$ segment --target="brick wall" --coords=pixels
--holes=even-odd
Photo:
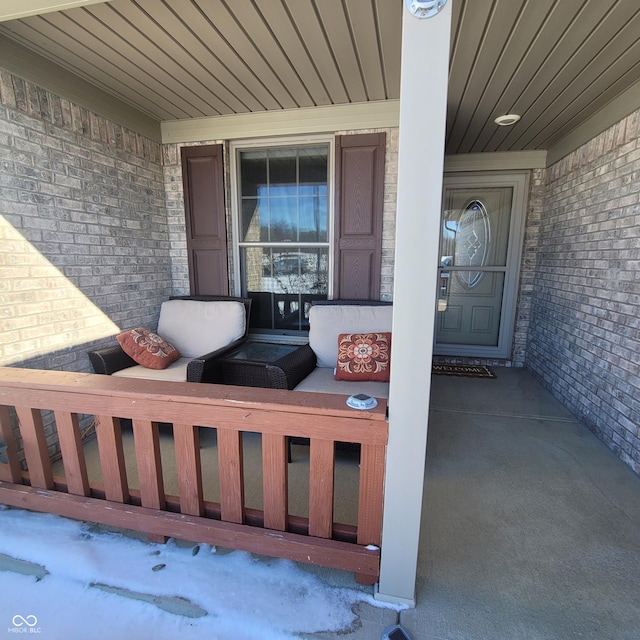
[[[0,316],[4,325],[0,345],[0,365],[19,363],[49,368],[88,371],[87,346],[114,334],[118,329],[135,323],[154,324],[160,301],[171,293],[170,247],[165,207],[161,146],[5,72],[0,72],[0,189],[1,234]]]
[[[533,292],[526,365],[572,412],[582,420],[624,461],[640,474],[640,112],[639,110],[551,167],[547,173],[545,203],[540,225],[538,262]]]
[[[87,349],[113,342],[117,330],[135,325],[155,326],[160,303],[172,293],[170,250],[160,145],[4,71],[0,71],[0,320],[0,365],[90,372]],[[49,433],[51,446],[55,448],[55,436]]]

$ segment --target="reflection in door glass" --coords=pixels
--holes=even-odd
[[[485,205],[478,199],[471,201],[464,209],[457,225],[457,230],[455,240],[455,265],[460,266],[475,266],[482,267],[486,266],[491,246],[491,231],[490,220]],[[466,271],[455,273],[463,287],[472,288],[479,284],[483,275],[483,271]]]

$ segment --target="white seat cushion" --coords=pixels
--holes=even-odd
[[[392,328],[392,305],[375,306],[353,305],[313,305],[310,310],[309,315],[310,328],[309,333],[309,345],[316,355],[318,367],[326,367],[335,368],[338,354],[338,335],[344,333],[390,332]]]
[[[160,370],[152,369],[138,365],[123,369],[112,374],[114,376],[122,377],[172,381],[177,382],[185,382],[187,379],[187,367],[192,358],[180,358],[170,364],[167,368]]]
[[[295,387],[295,391],[303,391],[321,393],[330,393],[348,395],[363,393],[379,398],[388,398],[389,392],[389,383],[385,382],[363,381],[336,381],[334,375],[334,369],[323,367],[317,367],[304,379]]]
[[[182,357],[193,358],[201,356],[226,346],[244,335],[246,318],[245,307],[243,303],[236,301],[169,300],[162,303],[157,331],[159,335],[177,348]]]

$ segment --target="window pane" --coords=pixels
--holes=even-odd
[[[246,242],[268,241],[269,226],[268,205],[266,198],[248,198],[242,200],[241,209],[242,240]]]
[[[303,248],[289,247],[285,250],[263,247],[244,247],[241,252],[243,278],[247,288],[242,292],[253,299],[256,308],[252,307],[252,327],[293,329],[298,330],[308,328],[308,307],[311,300],[326,299],[328,291],[328,248]]]
[[[241,252],[241,266],[243,282],[247,291],[258,291],[263,289],[266,281],[271,274],[270,262],[269,258],[270,250],[259,247],[244,247]]]
[[[254,291],[268,291],[278,293],[317,293],[326,294],[328,290],[328,248],[299,248],[292,246],[284,250],[266,247],[243,247],[241,251],[242,270],[247,292]]]
[[[306,185],[318,186],[319,185],[326,185],[327,181],[327,148],[323,146],[321,147],[311,147],[300,149],[299,156],[299,182],[302,187]]]
[[[241,185],[241,195],[244,196],[256,197],[260,187],[266,187],[267,183],[267,150],[258,150],[256,151],[244,151],[240,153],[240,163],[241,171],[240,175]]]
[[[270,232],[269,241],[273,242],[292,241],[297,240],[298,230],[298,201],[297,197],[280,197],[269,199],[270,211]]]
[[[301,197],[299,203],[300,209],[299,232],[299,240],[303,242],[327,242],[327,201],[326,196],[323,197]]]
[[[269,195],[276,195],[272,190],[282,186],[288,186],[296,189],[298,180],[297,177],[297,149],[269,149],[269,184],[270,188]]]
[[[301,184],[299,188],[299,192],[301,196],[322,196],[326,198],[327,192],[327,185],[319,185]]]

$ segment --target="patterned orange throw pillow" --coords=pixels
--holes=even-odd
[[[164,369],[181,356],[176,348],[157,334],[143,327],[138,327],[133,329],[123,332],[116,337],[124,352],[131,357],[134,361],[143,366],[152,369]]]
[[[338,358],[335,377],[336,380],[364,381],[379,381],[384,382],[389,381],[390,367],[391,333],[386,332],[375,333],[353,334],[339,334],[338,339]]]

